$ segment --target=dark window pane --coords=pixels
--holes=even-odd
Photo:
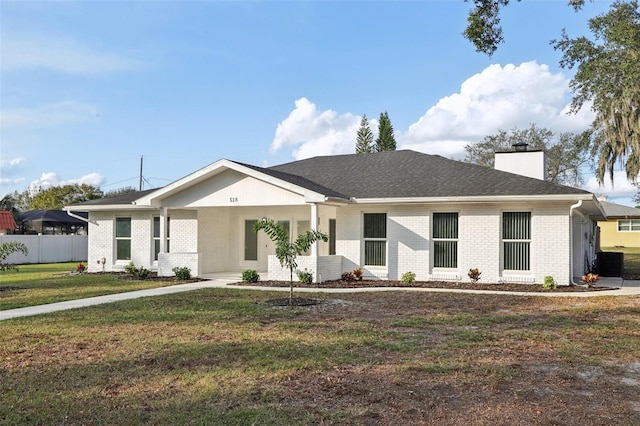
[[[118,240],[116,241],[117,251],[117,260],[131,260],[131,241],[129,240]]]
[[[504,242],[504,270],[530,270],[530,242]]]
[[[330,219],[329,222],[329,255],[335,255],[336,253],[336,220],[334,219]]]
[[[457,268],[457,241],[434,241],[434,267],[451,268]]]
[[[372,266],[386,266],[386,241],[365,241],[365,265]]]
[[[158,217],[154,217],[153,220],[153,237],[155,238],[159,238],[160,236],[160,218]]]
[[[127,238],[131,237],[131,218],[116,218],[116,238]]]
[[[509,239],[526,240],[531,238],[531,212],[505,212],[503,215],[503,239]]]
[[[364,215],[364,238],[386,238],[386,213],[376,213],[374,214],[368,213]]]
[[[244,256],[245,260],[249,260],[253,261],[257,260],[258,244],[258,237],[256,233],[253,228],[257,222],[256,220],[245,220],[245,243]]]
[[[458,239],[458,213],[434,213],[433,218],[433,238],[454,239]]]

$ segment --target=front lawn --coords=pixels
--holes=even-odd
[[[76,270],[77,263],[56,263],[52,264],[27,264],[18,266],[18,270],[0,271],[0,310],[4,310],[90,297],[167,286],[175,283],[168,281],[163,281],[124,279],[112,274],[69,274]]]
[[[410,292],[404,291],[334,295],[306,295],[324,300],[323,304],[302,308],[275,308],[266,303],[274,294],[246,290],[210,289],[128,301],[0,322],[0,424],[187,425],[283,425],[502,424],[625,425],[640,424],[640,297],[557,298]]]

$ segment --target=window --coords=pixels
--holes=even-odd
[[[364,213],[364,230],[363,234],[364,240],[364,264],[367,266],[386,266],[386,213]]]
[[[433,213],[433,220],[434,267],[441,268],[457,268],[458,246],[458,213]]]
[[[116,220],[116,230],[115,234],[116,242],[116,260],[131,260],[131,217],[118,217]]]
[[[244,255],[244,259],[250,261],[256,261],[258,258],[258,235],[254,230],[254,226],[257,222],[257,220],[245,220],[245,232]]]
[[[640,232],[640,220],[618,220],[618,231],[621,232]]]
[[[531,212],[503,212],[502,232],[503,248],[503,266],[505,270],[513,270],[526,271],[530,270],[530,253],[531,231]]]
[[[154,260],[157,261],[158,259],[158,255],[160,251],[160,217],[156,216],[153,219],[153,230],[154,252]],[[167,219],[166,238],[165,245],[165,251],[168,252],[170,251],[169,241],[170,233],[170,219],[168,216]]]
[[[285,231],[289,237],[290,242],[291,240],[290,227],[290,222],[287,220],[278,220],[277,222]]]
[[[329,222],[329,255],[335,255],[336,253],[336,219],[330,219]]]

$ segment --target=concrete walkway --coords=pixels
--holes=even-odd
[[[288,292],[290,287],[237,286],[232,284],[239,281],[239,277],[226,274],[216,274],[205,277],[210,280],[151,289],[128,292],[48,304],[0,311],[0,320],[24,317],[59,311],[79,308],[137,298],[165,295],[207,288],[232,288],[237,289],[282,292]],[[612,290],[557,293],[523,292],[513,292],[478,290],[465,290],[397,287],[339,288],[295,288],[296,293],[315,293],[319,292],[337,294],[391,291],[440,292],[452,292],[478,294],[504,294],[520,296],[561,297],[631,296],[640,296],[640,280],[630,280],[622,282],[621,278],[603,278],[598,282],[599,286],[613,287]]]

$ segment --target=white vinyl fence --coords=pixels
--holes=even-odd
[[[0,244],[11,241],[18,241],[24,243],[28,249],[28,255],[25,257],[21,252],[11,254],[5,261],[5,263],[19,264],[32,263],[48,263],[78,261],[86,261],[88,256],[88,235],[0,235]]]

